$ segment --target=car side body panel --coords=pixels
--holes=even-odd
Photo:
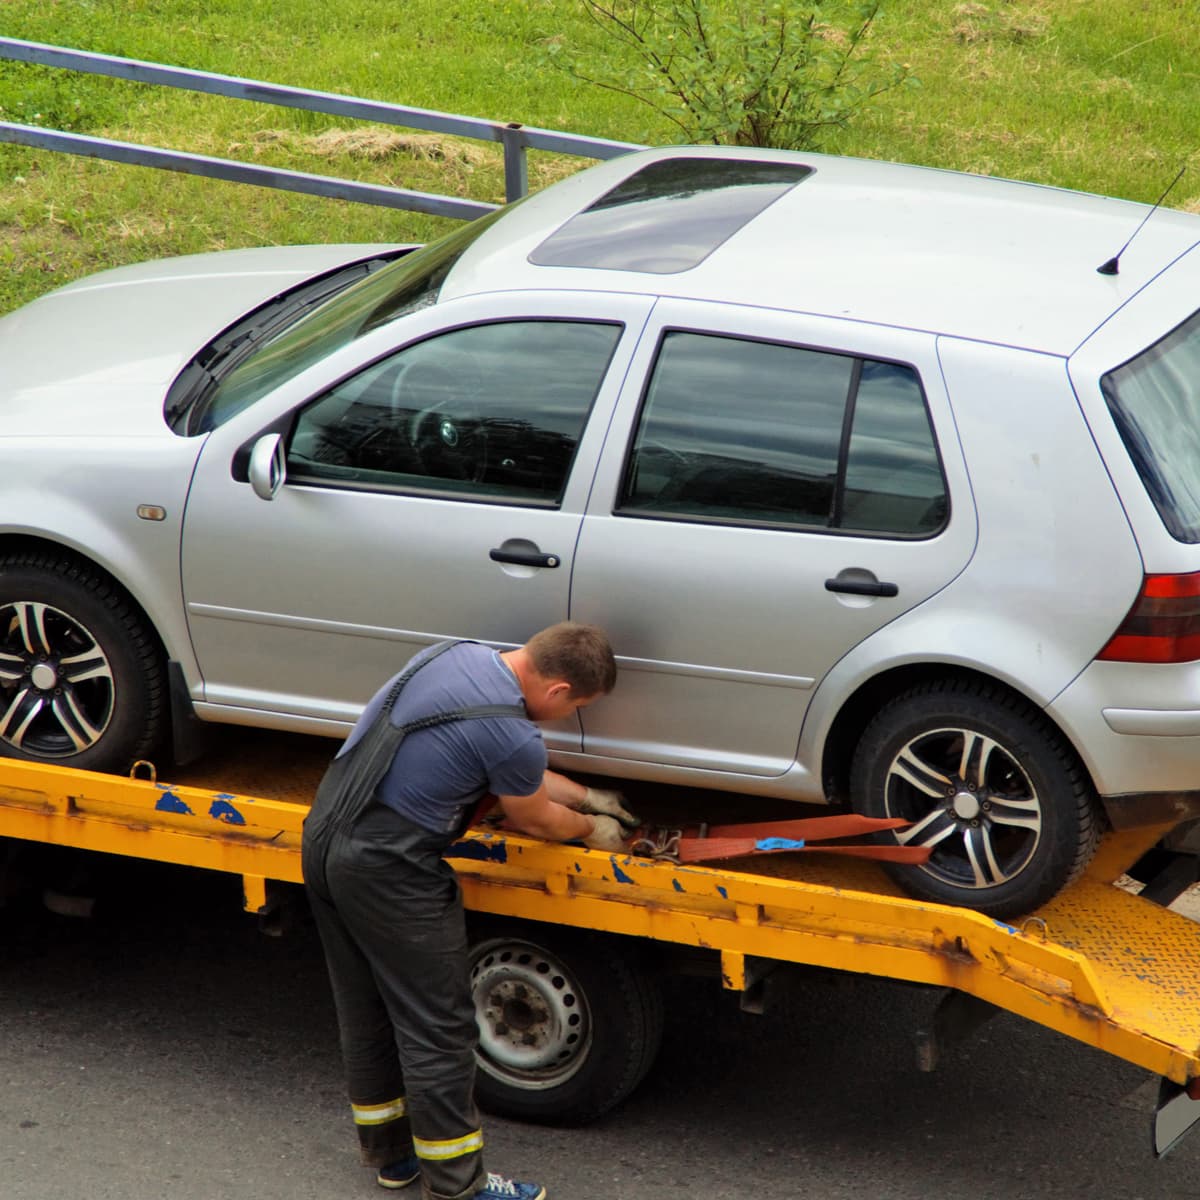
[[[617,408],[580,540],[572,592],[572,618],[606,627],[620,650],[622,703],[583,711],[585,749],[605,762],[622,759],[704,770],[706,781],[735,789],[746,776],[784,776],[796,761],[797,738],[815,688],[842,654],[945,586],[966,565],[975,545],[975,517],[932,338],[913,332],[732,306],[663,300],[656,307]],[[806,529],[718,525],[700,520],[652,520],[615,512],[628,445],[661,335],[674,329],[761,339],[828,352],[898,362],[916,369],[941,444],[951,500],[948,524],[932,537],[905,539]],[[826,589],[825,582],[850,571],[897,586],[894,596],[841,595]],[[738,417],[738,395],[728,396],[730,419]]]
[[[600,447],[615,398],[651,302],[643,298],[512,293],[487,302],[467,299],[413,315],[331,358],[211,434],[196,472],[184,528],[182,561],[188,620],[204,676],[203,715],[286,714],[329,730],[350,727],[377,684],[421,648],[448,637],[469,637],[511,647],[547,625],[565,619],[578,530]],[[574,319],[624,326],[585,428],[561,505],[553,508],[357,488],[287,482],[266,502],[232,472],[232,461],[240,449],[345,375],[347,371],[445,328],[504,318],[508,321]],[[515,541],[557,557],[555,567],[531,567],[493,561],[489,552]],[[548,742],[578,749],[579,724],[572,719],[551,730]],[[225,532],[238,529],[238,554],[230,556]]]

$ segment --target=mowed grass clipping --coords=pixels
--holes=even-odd
[[[890,93],[854,125],[830,138],[823,150],[1037,181],[1146,201],[1155,199],[1184,162],[1192,165],[1167,202],[1200,211],[1200,27],[1192,0],[980,0],[963,4],[892,0],[877,22],[872,42],[881,57],[909,64],[922,86]],[[674,125],[629,97],[578,82],[545,61],[550,43],[578,39],[586,20],[576,0],[204,0],[0,0],[1,35],[279,83],[634,142],[664,145],[675,140]],[[167,255],[260,244],[425,241],[453,223],[425,216],[0,145],[0,312],[74,278],[105,267]],[[0,119],[409,188],[495,201],[504,199],[500,147],[275,107],[0,61]],[[529,172],[535,188],[588,164],[583,160],[534,154]]]

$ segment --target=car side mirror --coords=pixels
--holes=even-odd
[[[255,442],[250,455],[247,473],[249,482],[255,494],[264,500],[272,500],[285,481],[286,473],[283,440],[279,433],[270,433],[262,436]]]

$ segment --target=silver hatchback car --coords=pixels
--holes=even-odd
[[[1200,815],[1200,216],[1158,210],[1113,263],[1148,210],[1132,203],[920,168],[809,155],[709,147],[644,151],[590,169],[429,246],[319,246],[224,252],[109,271],[53,292],[0,321],[0,749],[11,756],[119,770],[202,721],[342,734],[377,684],[423,645],[454,635],[508,646],[567,616],[607,627],[620,656],[621,682],[613,698],[546,732],[556,765],[577,771],[837,805],[911,820],[900,840],[934,847],[927,866],[896,869],[914,894],[1007,916],[1036,907],[1083,869],[1105,820],[1119,827]]]

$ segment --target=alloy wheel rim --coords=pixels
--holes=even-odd
[[[906,742],[889,764],[885,785],[886,815],[913,821],[912,827],[896,832],[900,844],[932,847],[933,853],[922,870],[947,884],[973,889],[995,888],[1013,880],[1031,863],[1043,833],[1043,802],[1030,775],[1004,745],[980,731],[965,727],[944,727],[924,732]]]
[[[59,758],[79,754],[97,743],[112,720],[116,685],[111,664],[95,637],[82,623],[63,611],[38,601],[19,600],[0,603],[0,741],[30,757]]]

